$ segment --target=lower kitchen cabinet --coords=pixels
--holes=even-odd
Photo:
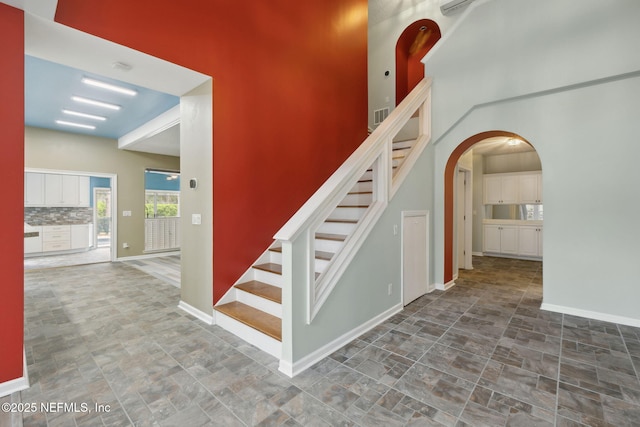
[[[514,225],[506,223],[504,224],[485,224],[483,227],[484,232],[483,241],[483,252],[492,255],[503,255],[511,257],[534,258],[538,258],[542,257],[542,225]]]

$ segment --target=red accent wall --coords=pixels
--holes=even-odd
[[[0,240],[0,326],[0,383],[19,378],[23,375],[23,258],[23,219],[24,133],[24,19],[23,11],[0,3],[0,58],[0,77],[0,121],[2,153],[0,157],[0,169],[10,179],[3,192],[3,231]]]
[[[260,1],[198,0],[187,3],[164,0],[109,0],[59,0],[56,18],[58,22],[201,72],[214,78],[213,120],[214,232],[214,301],[218,300],[270,243],[275,233],[367,136],[367,0],[326,0],[310,3],[297,0],[278,0]]]

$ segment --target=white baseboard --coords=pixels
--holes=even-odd
[[[182,254],[180,250],[175,251],[171,251],[151,253],[142,255],[126,257],[119,257],[114,261],[128,261],[146,259],[168,256],[178,255]]]
[[[211,314],[208,314],[200,310],[181,300],[178,305],[178,309],[179,308],[209,325],[215,325],[215,320],[214,316],[213,309]]]
[[[542,303],[541,308],[543,310],[582,317],[625,325],[636,327],[640,327],[640,319],[637,319],[614,315],[598,312],[570,307],[551,304],[546,303]]]
[[[23,348],[23,376],[19,378],[1,383],[0,384],[0,397],[4,397],[12,394],[29,388],[30,386],[28,376],[28,372],[26,358],[26,354]]]
[[[279,371],[290,377],[294,377],[324,358],[341,348],[359,336],[375,327],[392,316],[403,310],[403,305],[400,303],[382,313],[339,337],[297,361],[293,363],[284,360],[280,360]]]
[[[472,252],[472,256],[476,256],[480,257],[484,256],[484,253],[482,252]]]
[[[436,283],[435,287],[436,287],[437,290],[447,290],[454,286],[455,284],[455,279],[443,284]]]

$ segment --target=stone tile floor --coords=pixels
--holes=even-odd
[[[204,325],[178,309],[179,289],[120,262],[25,273],[25,343],[32,387],[22,392],[22,403],[59,402],[108,406],[110,411],[53,411],[24,414],[24,426],[278,426],[612,426],[640,426],[640,328],[540,311],[542,263],[485,257],[474,258],[475,270],[461,272],[456,286],[445,292],[434,292],[415,301],[398,314],[291,380],[277,371],[277,361],[217,327]]]

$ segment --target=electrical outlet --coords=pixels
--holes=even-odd
[[[123,243],[122,245],[123,249],[127,249],[129,248],[129,244],[127,243]]]
[[[398,234],[398,226],[399,225],[395,224],[393,226],[393,234],[396,235]]]
[[[391,283],[389,284],[388,285],[388,295],[391,295],[392,294],[392,290],[393,284]]]
[[[130,217],[132,216],[132,212],[130,211],[123,211],[122,216],[125,217]]]

